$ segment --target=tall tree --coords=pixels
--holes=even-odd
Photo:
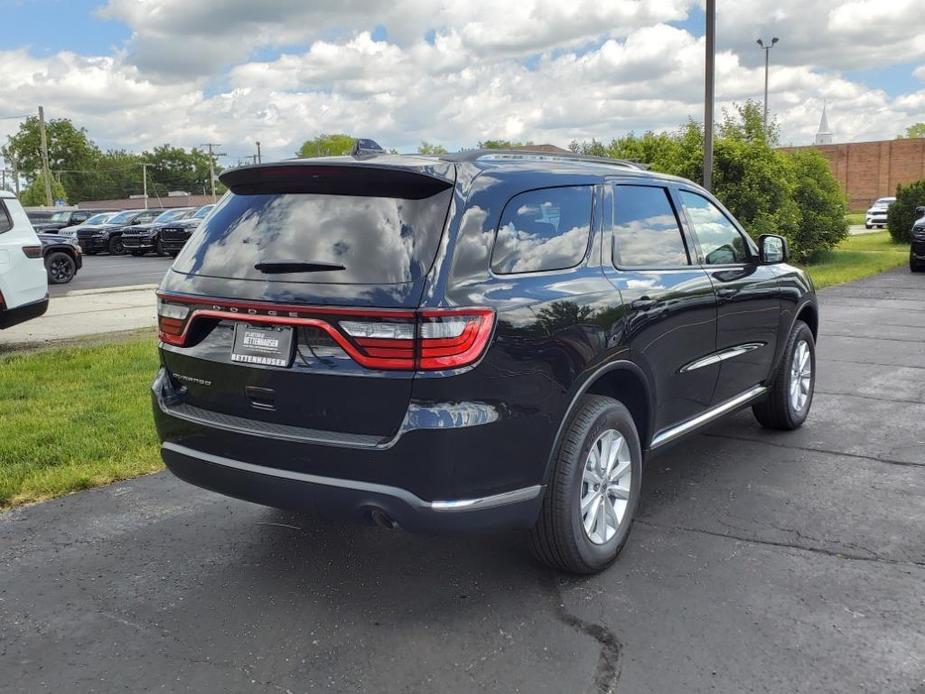
[[[79,201],[88,197],[88,173],[93,171],[100,152],[98,148],[89,138],[85,129],[76,127],[68,118],[49,120],[46,124],[49,168],[67,191],[69,199]],[[17,168],[30,184],[39,176],[42,168],[40,124],[37,116],[30,116],[21,125],[17,132],[7,138],[7,144],[1,149],[4,159],[16,163]]]
[[[349,154],[352,150],[356,139],[346,134],[323,134],[313,139],[305,141],[296,154],[300,157],[307,158],[344,155]]]
[[[438,155],[447,154],[447,149],[441,145],[429,143],[426,141],[422,141],[418,148],[418,153],[426,155]]]

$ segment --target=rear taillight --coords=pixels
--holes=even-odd
[[[352,358],[366,368],[396,370],[440,370],[460,368],[474,363],[481,357],[490,339],[494,322],[494,311],[486,308],[402,310],[291,306],[257,303],[212,301],[161,293],[158,303],[159,338],[166,343],[183,347],[191,323],[198,318],[228,319],[258,323],[313,327],[323,330]]]
[[[23,246],[22,249],[25,255],[29,258],[41,258],[43,254],[41,245],[37,245],[33,246]]]

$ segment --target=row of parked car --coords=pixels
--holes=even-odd
[[[161,255],[176,256],[192,232],[215,206],[210,204],[200,207],[188,207],[167,209],[139,209],[119,211],[105,210],[74,210],[57,212],[45,219],[30,215],[30,220],[43,246],[49,283],[56,284],[69,283],[82,265],[82,255],[95,255],[99,253],[142,255],[151,252]]]

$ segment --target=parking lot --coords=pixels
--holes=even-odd
[[[73,291],[153,284],[157,285],[173,261],[171,257],[160,257],[152,254],[141,257],[100,255],[84,257],[82,268],[69,284],[49,285],[49,295],[53,298],[63,296]]]
[[[163,473],[4,513],[0,522],[0,691],[89,691],[420,692],[925,692],[925,370],[921,348],[925,335],[925,278],[901,269],[822,292],[817,391],[812,415],[802,430],[786,433],[762,431],[747,411],[649,461],[640,516],[627,547],[611,570],[585,580],[552,573],[531,561],[519,532],[463,537],[424,537],[369,527],[342,527],[229,499],[190,487]],[[115,259],[144,266],[149,260]]]

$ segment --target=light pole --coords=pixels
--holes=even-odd
[[[714,92],[715,54],[715,0],[707,0],[705,17],[706,21],[705,32],[705,91],[704,114],[704,148],[703,171],[703,185],[705,189],[711,190],[712,182],[713,151]]]
[[[767,137],[768,96],[769,55],[770,49],[779,41],[779,37],[772,37],[770,44],[766,45],[761,38],[757,39],[757,44],[765,51],[765,70],[764,93],[763,128],[765,134]]]

